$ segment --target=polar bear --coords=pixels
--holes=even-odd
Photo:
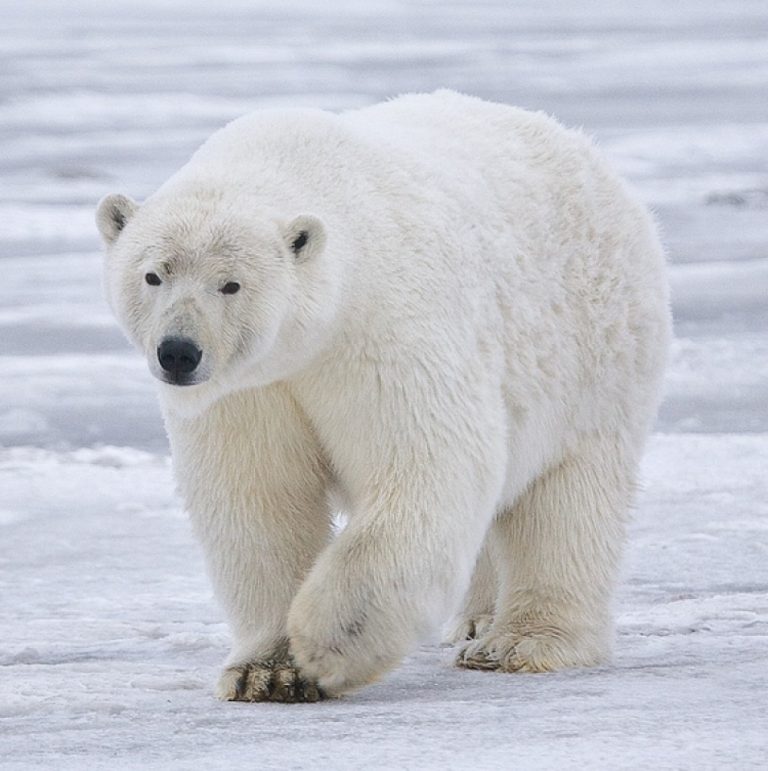
[[[105,290],[121,327],[145,355],[157,380],[178,483],[231,628],[233,647],[218,685],[218,696],[230,700],[315,701],[376,681],[453,611],[458,666],[512,672],[542,672],[605,662],[611,647],[611,596],[641,450],[656,410],[671,328],[664,260],[652,220],[584,137],[543,115],[440,90],[335,115],[319,110],[265,110],[237,119],[213,135],[180,170],[141,206],[123,195],[109,195],[98,206],[97,223],[106,246]],[[333,535],[336,506],[348,513],[347,527]]]

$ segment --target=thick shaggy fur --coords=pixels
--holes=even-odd
[[[640,453],[657,405],[670,331],[664,261],[653,225],[644,209],[613,174],[587,139],[544,116],[444,91],[412,96],[338,115],[306,110],[264,111],[240,118],[212,136],[186,165],[141,207],[124,196],[108,196],[96,216],[107,247],[106,286],[116,317],[162,379],[156,348],[168,335],[190,338],[204,353],[191,385],[160,384],[160,394],[181,492],[204,547],[216,591],[230,619],[234,644],[218,689],[222,699],[311,700],[369,684],[399,662],[415,642],[465,600],[455,626],[459,665],[507,671],[542,671],[597,664],[608,657],[612,638],[610,600]],[[332,539],[332,499],[350,515],[347,527]],[[219,291],[229,281],[242,285],[235,295]],[[162,279],[156,287],[143,280],[148,271]]]

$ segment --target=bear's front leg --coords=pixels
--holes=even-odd
[[[294,403],[279,387],[275,386],[228,396],[194,419],[177,418],[171,412],[166,416],[178,482],[196,532],[203,546],[215,590],[228,618],[234,644],[217,687],[217,695],[223,700],[300,702],[317,700],[323,696],[314,679],[301,672],[289,655],[286,623],[291,600],[330,535],[330,516],[326,497],[327,475],[318,448]]]
[[[500,493],[503,476],[503,422],[471,406],[443,421],[435,418],[430,425],[413,425],[407,412],[387,427],[348,431],[346,438],[354,437],[356,443],[332,458],[348,488],[353,508],[348,526],[320,557],[291,605],[288,623],[291,652],[302,670],[332,696],[371,683],[400,661],[416,642],[443,620],[465,590]],[[356,405],[348,399],[347,412]]]

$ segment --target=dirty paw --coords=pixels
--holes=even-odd
[[[494,651],[492,652],[480,642],[476,640],[471,640],[461,648],[455,660],[456,666],[469,669],[482,670],[496,670],[500,668],[500,663]]]
[[[221,676],[217,689],[217,697],[227,701],[301,703],[317,702],[327,697],[314,681],[304,676],[292,661],[256,661],[225,669]]]

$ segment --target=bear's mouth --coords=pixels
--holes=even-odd
[[[150,365],[150,371],[154,378],[155,378],[165,385],[184,388],[201,385],[206,382],[209,378],[206,372],[197,371],[193,373],[169,372],[157,368]]]
[[[169,385],[185,387],[199,384],[201,381],[194,377],[181,375],[177,377],[163,373],[160,377],[161,381]]]

